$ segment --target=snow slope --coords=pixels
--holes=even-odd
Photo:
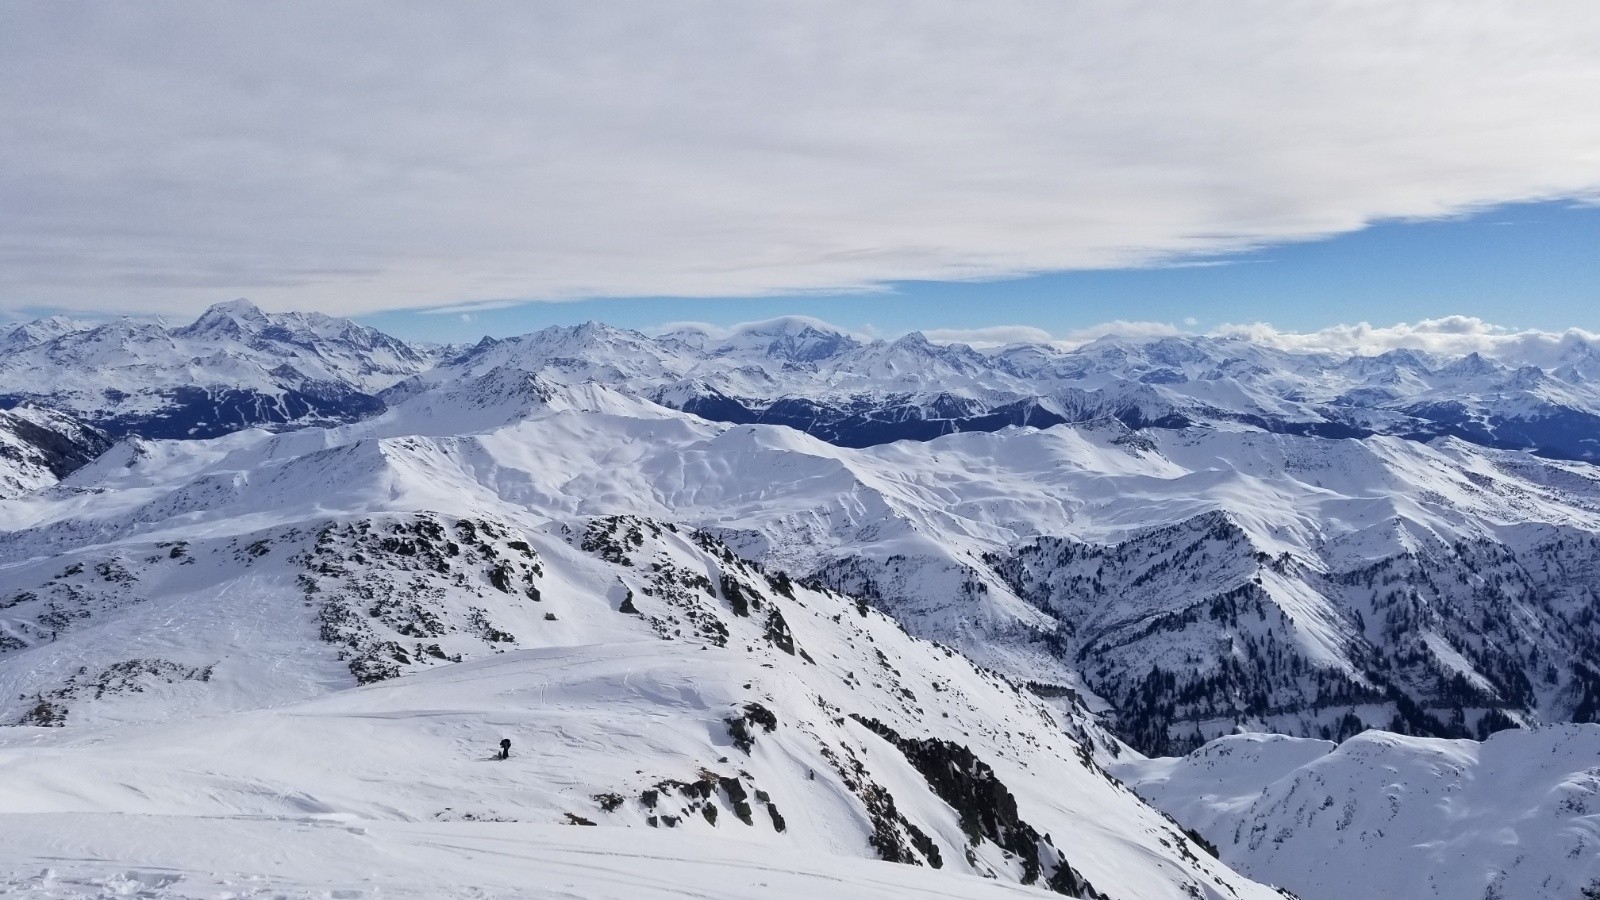
[[[824,897],[858,900],[898,897],[998,900],[1040,896],[1035,890],[972,876],[804,853],[724,836],[700,836],[688,841],[677,835],[629,831],[621,841],[616,829],[593,829],[519,823],[372,822],[319,813],[268,819],[84,814],[0,815],[0,863],[14,870],[0,873],[0,893],[36,900],[77,900],[124,896],[204,900],[275,898],[584,898],[592,900],[767,898],[790,900]]]
[[[116,847],[149,816],[245,821],[273,847],[327,821],[396,837],[383,853],[402,853],[415,832],[392,823],[460,822],[466,853],[509,839],[525,859],[552,852],[548,828],[525,839],[502,822],[680,834],[669,854],[695,860],[698,836],[721,836],[812,860],[876,858],[1097,897],[1272,897],[1272,893],[1229,872],[1094,764],[1087,742],[1104,739],[1071,704],[1048,702],[940,646],[911,638],[893,621],[849,597],[801,586],[743,561],[710,535],[631,517],[547,519],[539,526],[426,510],[303,519],[285,507],[245,517],[260,529],[242,532],[219,520],[203,528],[213,537],[182,542],[121,537],[52,556],[15,557],[4,569],[0,690],[1,829],[95,814],[91,839]],[[39,853],[4,844],[0,864],[20,888],[32,885]],[[62,861],[44,887],[114,878],[102,864]],[[257,874],[295,885],[333,877],[316,858]],[[182,868],[181,853],[149,857],[148,867]],[[490,758],[500,737],[512,739],[511,760]]]
[[[1338,744],[1277,736],[1244,735],[1219,739],[1183,758],[1119,761],[1112,769],[1146,798],[1200,832],[1218,847],[1222,858],[1252,876],[1286,884],[1307,900],[1340,900],[1351,897],[1458,898],[1578,898],[1600,888],[1600,725],[1566,725],[1497,732],[1485,741],[1423,739],[1372,731]]]

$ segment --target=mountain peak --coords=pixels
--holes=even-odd
[[[1396,348],[1377,355],[1372,359],[1382,360],[1398,366],[1408,367],[1415,370],[1424,371],[1428,370],[1428,361],[1420,351],[1409,348]]]
[[[734,327],[733,332],[737,334],[792,335],[796,336],[809,333],[826,333],[838,335],[848,335],[846,330],[821,320],[806,316],[790,315],[761,321],[746,323]]]
[[[797,362],[815,362],[833,357],[858,345],[857,341],[845,330],[820,320],[802,316],[786,316],[773,319],[739,325],[719,345],[716,352],[723,355],[742,352],[757,351],[773,358]]]
[[[925,335],[920,331],[912,331],[898,338],[891,344],[896,347],[913,348],[932,347],[933,345]]]
[[[0,327],[0,339],[9,349],[18,349],[40,343],[77,331],[89,330],[90,325],[58,315],[47,317],[28,322],[11,323]]]
[[[1502,370],[1501,366],[1476,352],[1473,352],[1438,370],[1436,374],[1458,377],[1469,377],[1493,374]]]
[[[259,330],[270,323],[266,314],[247,299],[241,298],[216,304],[207,308],[192,324],[181,330],[185,334],[191,335],[208,334],[226,331],[236,333]]]
[[[266,314],[258,307],[246,298],[238,298],[233,300],[214,304],[202,315],[202,319],[207,315],[226,315],[232,318],[253,321],[262,321],[266,320]]]

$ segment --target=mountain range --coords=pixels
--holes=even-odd
[[[285,427],[350,421],[382,410],[373,393],[429,366],[428,353],[368,327],[317,313],[266,314],[245,300],[213,305],[193,323],[179,327],[125,317],[90,326],[57,317],[0,329],[0,409],[25,403],[69,414],[115,437],[132,434],[148,437],[181,438],[209,437],[255,426]]]
[[[313,314],[269,314],[235,301],[182,328],[128,320],[92,326],[51,319],[0,330],[0,499],[0,723],[0,756],[20,772],[0,806],[54,816],[309,816],[308,821],[584,823],[725,833],[792,851],[885,859],[1094,897],[1269,897],[1235,871],[1315,898],[1340,897],[1338,868],[1314,869],[1324,795],[1366,836],[1344,846],[1379,859],[1361,896],[1516,896],[1532,883],[1565,897],[1597,880],[1594,745],[1600,716],[1600,469],[1600,360],[1571,341],[1536,360],[1391,351],[1374,357],[1292,352],[1237,338],[1102,339],[1074,349],[865,340],[813,320],[783,319],[716,334],[688,328],[653,336],[592,323],[459,347],[413,347],[365,327]],[[1532,782],[1557,793],[1523,841],[1565,840],[1561,854],[1488,856],[1493,832],[1465,828],[1430,800],[1400,828],[1367,800],[1374,757],[1417,787],[1442,769],[1511,793]],[[519,752],[499,775],[476,756],[504,734]],[[1520,752],[1553,756],[1538,772],[1511,763]],[[1457,834],[1420,863],[1408,847]]]

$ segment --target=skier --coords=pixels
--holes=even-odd
[[[503,738],[500,742],[500,752],[499,759],[504,760],[508,759],[511,742],[509,738]]]

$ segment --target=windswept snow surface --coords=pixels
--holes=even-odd
[[[1142,795],[1215,843],[1223,860],[1256,878],[1287,884],[1305,900],[1345,900],[1352,897],[1435,898],[1579,898],[1600,889],[1600,725],[1563,725],[1498,732],[1483,742],[1418,738],[1372,731],[1338,744],[1272,735],[1243,735],[1219,739],[1183,758],[1119,761],[1112,769]]]
[[[1013,900],[1041,896],[1039,891],[976,877],[799,852],[783,847],[720,836],[683,837],[665,834],[516,823],[376,822],[317,814],[273,818],[42,814],[0,817],[0,866],[0,893],[30,900],[129,897],[213,900],[332,898],[336,900],[528,897],[582,900],[741,900],[758,897],[776,900],[876,900],[896,896],[950,900]]]

